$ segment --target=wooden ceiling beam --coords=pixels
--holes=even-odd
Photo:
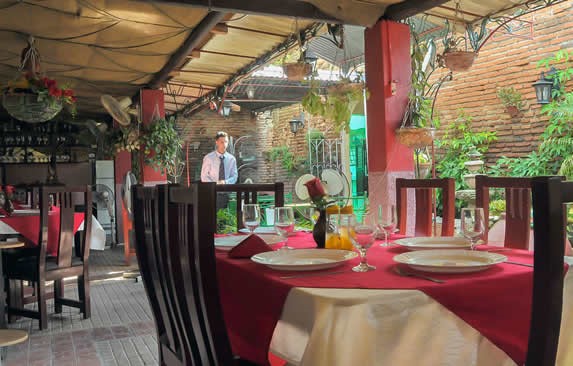
[[[173,3],[187,5],[194,7],[206,8],[212,11],[231,13],[256,14],[263,15],[293,17],[328,23],[342,23],[340,20],[324,13],[312,4],[298,0],[282,0],[278,1],[260,0],[159,0],[155,0],[156,2],[167,3]]]
[[[435,7],[437,7],[449,1],[450,0],[405,0],[405,1],[398,3],[393,4],[387,7],[385,12],[382,18],[397,21],[402,20],[426,11]]]
[[[185,57],[192,59],[197,59],[201,57],[201,50],[193,50]]]
[[[169,74],[183,65],[187,59],[188,55],[203,42],[205,38],[209,36],[212,29],[225,18],[226,14],[220,12],[212,11],[207,14],[193,29],[183,44],[171,57],[168,61],[158,73],[156,73],[148,84],[148,87],[152,89],[156,89],[162,86],[169,78]]]
[[[212,34],[220,35],[224,35],[228,33],[228,28],[227,24],[224,23],[220,23],[216,25],[211,31]]]

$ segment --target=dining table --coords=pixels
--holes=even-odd
[[[26,239],[30,244],[37,244],[39,236],[40,220],[40,209],[35,209],[26,208],[22,209],[16,209],[10,216],[0,215],[0,237],[13,237],[20,236]],[[59,212],[57,208],[49,213],[48,220],[48,236],[47,251],[49,255],[57,255],[57,235],[55,235],[59,230]],[[92,225],[91,232],[90,249],[97,250],[104,250],[106,239],[106,232],[96,218],[92,216]],[[74,213],[74,226],[73,224],[74,233],[84,230],[84,217],[83,213]]]
[[[430,273],[425,275],[442,282],[438,283],[423,278],[398,274],[396,268],[405,266],[395,261],[394,257],[408,252],[408,248],[394,244],[384,247],[377,241],[368,251],[368,262],[377,268],[364,274],[351,271],[360,258],[344,261],[334,268],[312,271],[293,271],[277,270],[255,262],[249,258],[231,258],[226,250],[216,249],[216,265],[222,307],[233,351],[241,357],[261,364],[267,363],[269,351],[293,365],[329,366],[364,365],[463,365],[506,366],[524,364],[528,341],[533,273],[533,254],[529,251],[479,245],[476,250],[506,256],[507,260],[480,271],[468,273]],[[573,262],[573,257],[565,257],[564,266],[566,271],[562,322],[557,365],[573,365],[573,276],[568,268]],[[311,233],[299,232],[288,238],[288,244],[296,250],[316,247]],[[274,244],[274,250],[280,248],[283,244]],[[410,272],[423,274],[408,268]]]

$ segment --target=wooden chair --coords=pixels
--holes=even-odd
[[[398,227],[401,234],[406,235],[408,213],[407,208],[408,203],[407,194],[408,189],[415,189],[416,205],[415,219],[416,217],[415,232],[415,236],[432,236],[433,194],[433,189],[438,188],[442,189],[442,200],[443,208],[442,227],[441,236],[454,236],[455,202],[455,182],[453,178],[417,179],[396,178],[396,204],[398,219]]]
[[[563,259],[564,255],[564,242],[566,235],[566,210],[563,203],[573,203],[573,182],[564,182],[561,177],[534,177],[531,182],[533,201],[534,239],[535,244],[532,305],[532,312],[526,365],[530,366],[545,365],[555,365],[559,339],[563,301],[564,271]]]
[[[251,203],[257,203],[258,194],[264,192],[274,192],[274,197],[275,207],[284,207],[284,183],[280,182],[272,184],[236,184],[216,185],[216,192],[232,192],[236,193],[237,201],[236,209],[237,225],[237,231],[245,227],[242,221],[242,203],[248,204]]]
[[[483,175],[478,175],[476,178],[476,207],[483,208],[485,218],[487,223],[489,218],[490,188],[505,188],[506,213],[504,246],[509,248],[524,249],[529,249],[531,225],[531,184],[532,178],[520,177],[490,177]],[[483,240],[487,243],[489,229],[487,225]]]
[[[36,301],[38,305],[38,311],[8,306],[8,315],[17,315],[39,319],[40,329],[47,328],[46,281],[54,281],[54,291],[55,313],[61,313],[63,305],[79,308],[85,320],[91,316],[89,285],[89,263],[90,235],[82,235],[79,245],[74,247],[74,215],[75,207],[72,196],[79,194],[83,195],[84,209],[84,229],[86,234],[91,232],[92,217],[91,210],[91,187],[87,186],[76,187],[56,186],[42,186],[40,190],[40,229],[37,247],[22,249],[20,255],[17,249],[6,263],[5,275],[8,279],[32,281],[36,287]],[[47,257],[48,227],[48,219],[50,203],[50,198],[59,204],[60,217],[58,249],[56,257]],[[75,300],[64,298],[64,278],[77,276],[78,294],[80,300]],[[11,292],[8,287],[7,291],[10,297]],[[15,303],[9,299],[8,304]]]
[[[249,362],[236,360],[233,356],[227,335],[219,298],[216,271],[214,242],[215,224],[215,183],[197,183],[188,188],[184,187],[163,185],[152,187],[136,186],[134,190],[134,221],[136,234],[137,258],[156,324],[159,344],[160,365],[170,366],[189,365],[249,365]]]

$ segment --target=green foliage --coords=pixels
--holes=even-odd
[[[553,100],[542,107],[541,111],[549,116],[549,121],[541,137],[541,143],[537,151],[534,151],[522,158],[510,158],[502,157],[491,170],[491,173],[498,175],[517,176],[529,176],[562,174],[567,175],[571,174],[571,161],[573,154],[573,116],[573,92],[565,91],[565,84],[573,78],[573,69],[569,62],[572,53],[567,50],[561,50],[552,56],[538,62],[538,66],[547,67],[556,63],[563,63],[552,77],[558,82],[559,88],[553,90]]]
[[[298,157],[292,152],[288,146],[284,145],[282,146],[274,147],[268,152],[269,160],[274,161],[280,161],[281,165],[289,174],[293,174],[298,172],[305,160],[304,158]]]
[[[315,129],[311,129],[308,131],[308,135],[307,135],[309,140],[322,140],[325,138],[323,133],[320,131]]]
[[[444,52],[468,51],[468,43],[476,54],[487,39],[488,33],[487,24],[491,21],[487,16],[478,24],[467,23],[464,35],[458,35],[449,21],[447,19],[445,22],[442,41],[444,46]]]
[[[216,224],[216,230],[217,234],[225,234],[232,233],[236,232],[237,225],[237,221],[235,215],[231,213],[228,209],[220,209],[217,211]]]
[[[448,74],[431,83],[429,81],[433,73],[438,66],[436,50],[436,46],[433,38],[424,37],[420,34],[424,29],[424,20],[420,23],[414,22],[410,22],[411,37],[411,67],[412,71],[411,80],[411,90],[406,111],[403,117],[401,127],[432,127],[438,125],[438,120],[433,118],[434,101],[443,82],[449,79],[452,75]]]
[[[344,81],[331,87],[325,96],[321,95],[318,82],[312,80],[310,89],[301,101],[304,110],[314,116],[321,116],[332,122],[337,132],[344,131],[348,132],[350,127],[350,121],[352,113],[358,104],[363,103],[364,93],[362,83],[351,83]]]
[[[141,142],[137,125],[131,125],[127,127],[121,127],[113,129],[105,136],[105,149],[106,155],[113,156],[119,152],[124,151],[132,152],[140,149]]]
[[[523,107],[522,97],[521,93],[517,91],[514,87],[502,87],[497,90],[497,96],[501,101],[503,105],[507,107],[510,106],[514,106],[520,109]]]
[[[502,213],[506,211],[506,203],[505,199],[501,199],[499,200],[494,200],[490,201],[489,208],[490,217],[491,216],[498,216]]]
[[[176,119],[172,117],[168,119],[163,118],[155,119],[145,130],[141,139],[144,149],[145,162],[154,167],[154,169],[164,173],[174,171],[179,168],[174,165],[179,165],[180,161],[179,157],[181,153],[182,149],[183,140],[176,128]]]
[[[440,177],[451,177],[456,179],[456,190],[467,188],[463,180],[463,175],[468,174],[467,168],[463,164],[471,159],[468,155],[476,150],[482,154],[486,153],[491,143],[497,141],[497,136],[496,132],[488,131],[481,131],[477,132],[472,130],[472,118],[460,109],[458,117],[455,121],[448,126],[443,137],[436,141],[436,146],[440,149],[441,153],[436,159],[436,169]]]

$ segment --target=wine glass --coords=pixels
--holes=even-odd
[[[463,208],[461,211],[461,228],[463,236],[470,241],[471,245],[471,249],[474,250],[477,242],[480,237],[484,234],[485,230],[485,226],[484,213],[482,208]]]
[[[320,214],[319,210],[315,208],[317,207],[312,206],[310,207],[303,207],[302,209],[302,213],[303,217],[309,220],[313,227],[316,223]]]
[[[292,249],[294,248],[287,246],[288,235],[294,231],[295,222],[294,217],[294,213],[292,207],[275,207],[275,220],[274,224],[277,234],[281,236],[284,240],[284,244],[281,250]]]
[[[260,224],[260,206],[257,204],[243,204],[243,222],[244,226],[248,228],[251,234],[253,234],[255,230]]]
[[[391,204],[383,204],[378,206],[378,214],[377,221],[379,229],[384,232],[384,243],[379,245],[384,247],[388,246],[388,239],[389,235],[395,232],[397,224],[397,218],[396,207]]]
[[[367,215],[363,215],[362,217],[356,217],[355,215],[351,215],[346,225],[348,225],[347,229],[348,235],[353,245],[359,252],[361,259],[360,264],[352,268],[353,271],[358,272],[368,272],[377,268],[367,263],[367,251],[374,242],[378,231],[377,227]]]

